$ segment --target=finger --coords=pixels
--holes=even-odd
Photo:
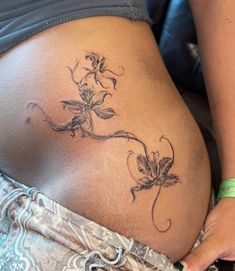
[[[221,249],[220,244],[217,240],[212,237],[208,237],[208,238],[204,240],[200,246],[194,250],[181,261],[184,267],[182,270],[185,271],[203,271],[219,258],[221,254]]]

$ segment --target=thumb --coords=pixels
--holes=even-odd
[[[202,242],[202,244],[185,257],[181,262],[183,264],[177,263],[176,266],[179,270],[188,271],[201,271],[205,270],[215,261],[220,257],[221,253],[221,249],[219,245],[217,240],[210,236]]]

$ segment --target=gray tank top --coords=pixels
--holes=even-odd
[[[0,53],[2,53],[37,33],[55,25],[81,18],[93,16],[120,16],[128,18],[132,20],[143,20],[151,24],[151,20],[148,15],[146,0],[0,0]]]

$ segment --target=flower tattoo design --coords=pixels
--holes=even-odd
[[[175,184],[179,182],[179,177],[175,174],[169,172],[174,162],[174,150],[172,145],[169,140],[164,135],[160,139],[160,143],[163,139],[166,140],[170,147],[172,152],[172,157],[164,157],[160,159],[160,155],[159,152],[152,152],[152,158],[146,157],[145,155],[139,154],[136,156],[136,160],[137,170],[142,176],[140,178],[136,179],[133,175],[130,168],[129,163],[127,163],[130,174],[134,180],[138,184],[129,189],[133,197],[134,202],[136,198],[136,192],[143,190],[150,189],[155,186],[158,186],[159,188],[152,205],[151,215],[153,224],[160,232],[164,232],[168,231],[171,226],[171,219],[168,219],[169,224],[167,228],[163,230],[159,228],[155,222],[154,217],[154,209],[162,188],[168,187]],[[136,154],[132,151],[130,151],[126,161],[129,161],[130,157]]]
[[[95,122],[97,118],[105,121],[118,115],[113,108],[105,106],[105,101],[112,97],[112,90],[116,90],[117,84],[117,78],[124,74],[124,68],[120,66],[120,72],[115,72],[107,67],[105,58],[94,52],[86,52],[83,61],[87,64],[82,66],[80,61],[77,61],[73,67],[67,67],[70,73],[72,81],[76,85],[78,93],[78,99],[73,99],[60,101],[64,110],[68,110],[72,114],[71,119],[63,123],[55,123],[44,109],[36,102],[32,101],[28,103],[28,109],[36,109],[40,111],[45,121],[49,128],[57,132],[69,132],[73,138],[78,132],[82,138],[89,137],[101,141],[115,139],[133,141],[142,146],[143,152],[137,154],[130,150],[127,156],[127,166],[131,177],[136,184],[129,189],[132,197],[132,201],[135,202],[138,192],[150,189],[156,186],[159,187],[156,195],[152,204],[151,215],[152,222],[155,228],[160,232],[167,232],[170,228],[172,224],[171,219],[168,219],[168,226],[164,229],[160,229],[154,218],[156,204],[162,189],[180,183],[179,177],[170,171],[174,163],[174,149],[169,139],[163,135],[160,139],[160,142],[165,141],[169,146],[171,150],[171,156],[167,156],[161,157],[158,151],[149,153],[147,145],[133,133],[127,131],[119,130],[113,133],[107,134],[96,134],[94,131]],[[135,169],[141,177],[138,178],[134,177],[133,168],[130,163],[135,154]]]
[[[120,76],[123,75],[124,71],[123,67],[118,67],[121,69],[121,73],[116,73],[107,68],[107,67],[105,64],[105,58],[96,54],[97,53],[91,52],[85,56],[85,57],[86,60],[90,60],[92,65],[92,68],[84,68],[87,72],[87,73],[85,77],[86,80],[89,76],[93,76],[96,83],[97,84],[99,84],[104,88],[103,82],[101,82],[105,79],[111,80],[113,85],[114,90],[116,87],[117,81],[112,75]]]

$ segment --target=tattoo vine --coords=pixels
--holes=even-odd
[[[153,188],[155,186],[159,187],[152,205],[151,214],[152,223],[159,232],[167,232],[170,228],[172,223],[171,219],[167,219],[168,225],[165,229],[160,229],[157,225],[154,216],[155,207],[162,189],[173,185],[180,182],[177,175],[169,172],[174,163],[174,150],[172,145],[168,138],[164,136],[160,137],[160,141],[165,140],[171,148],[172,157],[166,157],[160,158],[159,151],[153,152],[150,155],[146,144],[135,135],[129,132],[119,130],[111,134],[102,135],[94,133],[94,123],[96,118],[107,120],[112,118],[117,115],[113,108],[104,106],[105,101],[108,97],[112,97],[111,90],[116,90],[117,82],[117,77],[124,75],[124,68],[120,66],[118,72],[113,71],[107,67],[105,57],[93,52],[86,52],[84,59],[86,65],[81,65],[81,61],[77,61],[73,67],[67,67],[70,73],[72,81],[77,87],[79,99],[61,100],[62,108],[72,113],[71,119],[63,123],[56,124],[45,110],[36,102],[32,101],[27,104],[29,109],[37,108],[42,115],[49,128],[57,132],[70,132],[73,138],[79,131],[81,138],[88,137],[101,141],[113,139],[125,139],[129,141],[134,141],[142,146],[143,150],[143,154],[137,154],[130,150],[127,157],[127,166],[131,177],[137,184],[129,189],[134,203],[137,192]],[[135,178],[130,166],[130,158],[135,155],[136,157],[136,169],[140,176],[139,178]]]

